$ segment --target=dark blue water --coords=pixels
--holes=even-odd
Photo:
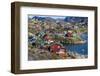
[[[81,36],[82,39],[87,41],[85,42],[87,43],[81,44],[69,44],[66,46],[65,46],[68,51],[76,52],[83,55],[88,55],[88,34],[87,33],[83,33]]]

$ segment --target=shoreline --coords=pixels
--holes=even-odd
[[[31,51],[33,50],[29,51],[28,56],[28,60],[54,60],[58,59],[56,60],[63,59],[84,59],[89,57],[86,55],[82,55],[76,52],[68,51],[67,50],[64,56],[66,55],[66,57],[62,57],[59,55],[55,53],[53,53],[47,50],[42,50],[44,49],[40,50],[42,49],[35,49],[35,51]]]
[[[86,55],[80,54],[76,52],[68,51],[67,53],[72,57],[74,57],[76,59],[83,59],[89,57]]]

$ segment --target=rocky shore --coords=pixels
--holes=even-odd
[[[71,51],[66,52],[65,56],[63,57],[56,53],[49,52],[48,50],[38,49],[34,48],[36,49],[30,49],[32,50],[29,49],[28,55],[28,59],[29,61],[34,60],[47,60],[60,59],[82,59],[87,58],[87,55],[82,55],[75,52],[71,52]]]

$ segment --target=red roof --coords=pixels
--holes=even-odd
[[[55,44],[50,47],[53,52],[56,52],[60,50],[62,46],[58,44]]]

